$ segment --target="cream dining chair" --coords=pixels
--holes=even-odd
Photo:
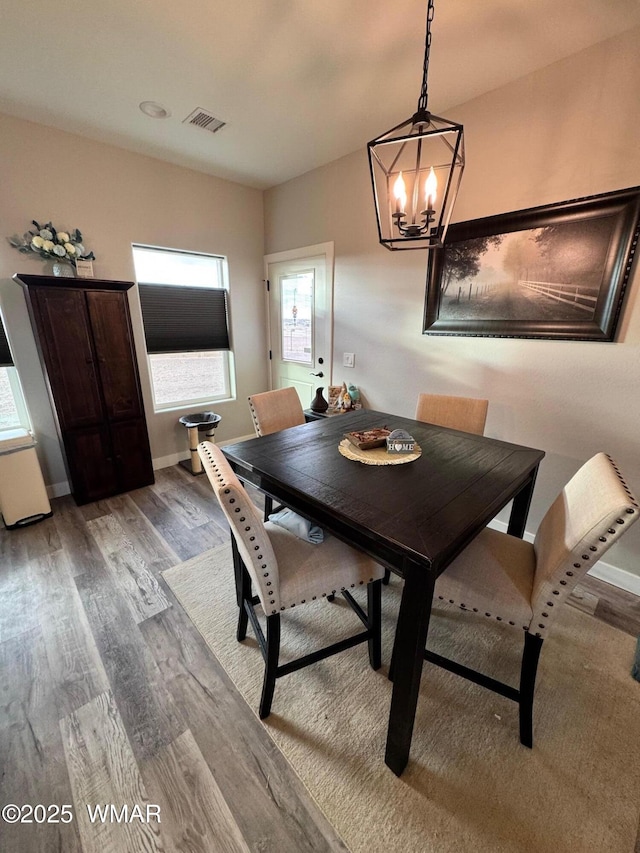
[[[305,423],[304,412],[296,389],[292,387],[280,389],[255,394],[248,397],[249,404],[255,431],[258,438],[287,428]]]
[[[533,544],[486,527],[436,580],[434,605],[441,601],[470,613],[481,614],[488,619],[500,621],[524,632],[524,646],[521,666],[519,690],[426,650],[425,659],[519,703],[520,742],[526,746],[533,747],[533,701],[538,661],[543,643],[562,605],[583,576],[630,527],[638,519],[639,506],[615,463],[605,453],[598,453],[584,464],[565,486],[542,520]]]
[[[297,391],[292,387],[263,392],[249,396],[248,400],[256,436],[260,437],[305,423],[304,412]],[[268,494],[264,496],[264,519],[268,521],[268,517],[273,511],[273,500]]]
[[[252,625],[265,662],[265,669],[259,715],[263,719],[270,714],[276,679],[358,644],[367,642],[370,666],[376,671],[381,665],[381,581],[384,569],[366,555],[326,533],[321,544],[313,544],[270,522],[264,522],[219,447],[206,441],[199,444],[198,452],[214,492],[229,523],[235,548],[234,554],[239,610],[237,641],[245,640],[249,620]],[[341,593],[364,625],[364,631],[279,666],[281,617],[288,609]],[[352,597],[350,590],[365,584],[367,588],[367,614]],[[266,638],[256,615],[258,603],[266,616]]]
[[[484,431],[488,408],[488,400],[484,399],[421,393],[418,397],[415,419],[436,425],[475,434],[482,435]]]
[[[418,397],[415,419],[426,423],[481,435],[483,434],[488,410],[488,400],[482,399],[421,393]],[[388,586],[390,579],[390,571],[386,570],[383,583]]]

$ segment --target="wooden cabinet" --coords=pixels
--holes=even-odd
[[[88,279],[63,279],[44,276],[15,275],[15,279],[23,286],[65,453],[71,491],[77,503],[82,504],[152,483],[154,479],[126,292],[134,283]]]

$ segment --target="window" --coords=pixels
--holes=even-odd
[[[133,252],[149,361],[155,410],[174,409],[233,397],[232,366],[228,322],[227,264],[225,257],[135,245]]]
[[[31,426],[17,372],[13,364],[13,360],[1,315],[0,316],[0,434],[4,431],[20,428],[31,429]]]

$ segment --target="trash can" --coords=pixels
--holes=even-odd
[[[35,448],[36,442],[32,434],[23,428],[5,432],[0,440],[0,511],[6,528],[11,529],[25,526],[50,517],[52,513]]]

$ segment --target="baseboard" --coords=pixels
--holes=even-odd
[[[153,469],[156,470],[176,465],[183,460],[189,458],[189,452],[186,451],[182,453],[176,453],[161,457],[154,458],[152,461]]]
[[[46,488],[47,495],[50,500],[54,498],[60,497],[65,495],[70,494],[70,487],[68,481],[63,481],[63,482],[47,485]]]
[[[240,442],[247,440],[256,438],[255,432],[250,434],[246,435],[219,442],[218,441],[219,446],[224,446]]]
[[[628,571],[608,563],[600,561],[591,569],[587,572],[590,576],[603,581],[623,590],[634,594],[640,596],[640,576],[634,574]],[[501,532],[507,533],[507,523],[494,519],[488,526]],[[523,537],[526,541],[533,542],[535,536],[527,531]]]
[[[607,563],[600,562],[588,572],[590,576],[603,581],[640,597],[640,576],[634,574],[628,571]]]
[[[180,462],[189,458],[189,451],[185,450],[184,452],[171,454],[166,456],[153,458],[153,469],[158,470],[176,465]],[[223,446],[239,442],[250,439],[255,438],[255,434],[253,434],[233,438],[226,441],[216,442],[219,446]]]

